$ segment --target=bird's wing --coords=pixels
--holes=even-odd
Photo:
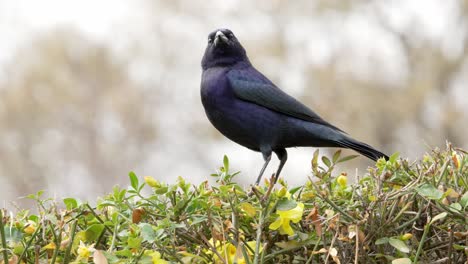
[[[257,104],[283,114],[307,121],[328,126],[343,132],[342,130],[332,125],[324,120],[310,109],[295,99],[284,92],[276,86],[264,76],[253,68],[250,68],[242,70],[232,70],[228,72],[227,76],[230,84],[236,96],[241,99],[247,101]]]

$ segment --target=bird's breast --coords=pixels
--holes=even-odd
[[[230,86],[225,73],[219,70],[209,71],[203,73],[201,85],[201,98],[207,116],[211,123],[224,135],[234,141],[251,149],[256,150],[260,149],[261,145],[273,145],[277,140],[279,128],[282,122],[280,115],[261,106],[237,98],[233,92]]]

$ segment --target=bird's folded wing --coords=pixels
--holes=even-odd
[[[278,112],[287,115],[303,120],[331,127],[343,132],[342,130],[328,123],[307,107],[281,90],[254,69],[248,70],[231,70],[227,75],[230,84],[236,96],[240,99],[254,103]]]

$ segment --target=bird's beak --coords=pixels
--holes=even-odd
[[[214,45],[216,46],[219,44],[217,43],[223,42],[221,43],[226,43],[228,42],[228,38],[225,36],[223,32],[219,31],[217,31],[215,37],[214,41]]]

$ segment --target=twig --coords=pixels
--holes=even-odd
[[[418,212],[415,217],[414,217],[408,221],[402,224],[395,229],[398,230],[402,229],[411,224],[419,219],[420,219],[421,214],[424,208],[428,208],[426,207],[430,205],[424,206],[421,205]]]
[[[452,253],[453,243],[454,238],[453,240],[453,231],[451,227],[449,227],[449,232],[450,230],[449,236],[448,253],[448,259],[447,264],[451,264],[452,263],[451,259],[452,261],[452,255],[451,257]]]
[[[58,234],[59,235],[55,235],[54,227],[52,225],[51,229],[53,230],[51,230],[54,237],[55,245],[56,243],[55,248],[53,254],[53,256],[50,262],[51,264],[55,264],[56,259],[59,251],[62,238],[63,219],[61,219],[61,221],[59,225]]]
[[[356,225],[356,243],[355,254],[355,258],[354,263],[357,264],[358,264],[359,248],[359,227],[360,226]]]
[[[313,251],[315,251],[317,247],[320,243],[320,238],[316,241],[310,240],[309,242],[298,244],[300,245],[290,247],[275,251],[268,255],[262,263],[270,263],[270,260],[276,256],[287,252],[291,252],[301,248],[306,247],[314,242],[316,242],[315,246]]]
[[[212,252],[216,254],[221,261],[225,264],[227,264],[226,259],[222,256],[221,255],[218,251],[215,246],[210,243],[203,233],[200,233],[200,236],[201,238],[204,242],[211,250]]]
[[[417,263],[419,255],[421,254],[424,243],[426,239],[426,237],[428,233],[431,226],[431,224],[430,222],[425,225],[423,234],[418,247],[414,260],[414,263]]]
[[[438,260],[434,262],[431,263],[435,264],[446,264],[451,263],[451,259],[449,257],[445,257],[443,258]]]
[[[320,244],[322,237],[323,236],[320,236],[314,246],[314,248],[313,248],[310,256],[306,263],[307,264],[312,263],[313,258],[314,254],[315,253],[313,252],[317,250],[319,244]]]
[[[30,240],[29,240],[24,248],[25,248],[18,259],[17,264],[23,263],[21,261],[26,253],[28,248],[30,247],[32,242],[39,232],[41,228],[41,224],[39,224],[34,232],[31,236]]]
[[[261,241],[261,237],[264,223],[265,223],[265,218],[272,212],[269,212],[268,207],[271,201],[271,190],[274,186],[274,182],[270,180],[270,185],[268,191],[260,201],[261,202],[262,200],[266,200],[266,204],[263,204],[264,208],[263,209],[260,213],[260,217],[258,226],[257,227],[256,242],[254,258],[253,264],[258,264],[260,260],[259,258]],[[261,259],[263,259],[265,250],[265,247],[262,252]],[[271,209],[275,208],[276,204],[271,208]]]
[[[357,220],[353,217],[344,211],[329,199],[326,197],[321,195],[318,186],[313,182],[311,178],[310,177],[310,181],[312,185],[313,185],[317,192],[317,196],[325,201],[336,210],[340,212],[348,221],[351,221],[356,222]]]
[[[0,209],[0,231],[2,243],[2,247],[4,263],[7,263],[8,261],[7,244],[6,239],[4,226],[3,221],[3,211],[4,210]]]
[[[338,236],[338,232],[339,234],[338,230],[335,234],[335,235],[332,240],[329,247],[328,248],[327,256],[325,260],[325,264],[329,263],[328,262],[328,260],[330,255],[330,251],[333,247],[335,241]]]

